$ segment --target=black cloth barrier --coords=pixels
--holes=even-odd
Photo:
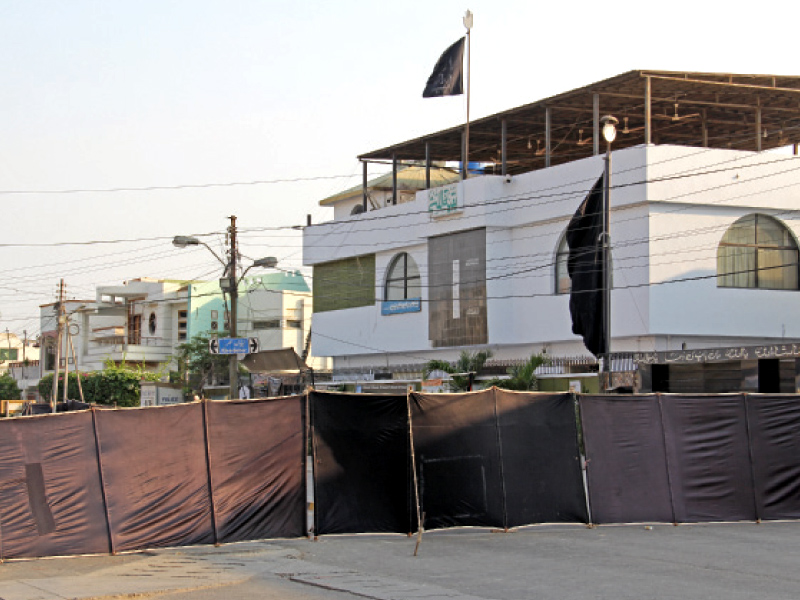
[[[101,490],[92,413],[77,413],[6,419],[0,419],[0,559],[88,553],[106,553],[110,551],[107,523]]]
[[[800,400],[796,395],[787,396],[750,395],[746,396],[754,478],[756,489],[756,512],[761,520],[800,519]]]
[[[672,498],[676,522],[699,522],[755,520],[756,516],[752,470],[750,459],[744,395],[679,395],[659,395],[663,418]]]
[[[592,521],[599,523],[652,521],[671,522],[698,522],[785,519],[800,518],[800,398],[795,395],[662,395],[631,397],[593,396],[581,397],[580,402],[588,465],[587,469]]]
[[[306,440],[304,435],[305,411],[305,396],[296,396],[279,399],[206,403],[208,430],[208,444],[217,539],[222,542],[281,537],[299,537],[304,535],[306,498],[305,477]]]
[[[100,459],[114,552],[145,548],[214,543],[212,527],[202,405],[197,403],[144,409],[130,409],[95,411],[100,445]]]
[[[264,401],[222,402],[136,409],[110,409],[0,420],[0,555],[0,559],[24,557],[113,552],[158,547],[280,537],[301,537],[305,531],[305,395]]]
[[[585,444],[587,480],[592,523],[674,522],[666,458],[664,433],[658,399],[655,395],[638,396],[589,395],[578,397]]]
[[[379,532],[407,533],[416,529],[413,494],[410,473],[410,449],[406,396],[357,394],[311,391],[309,395],[314,453],[315,534]]]
[[[454,394],[412,394],[412,418],[422,510],[426,528],[470,525],[507,528],[525,524],[549,522],[587,522],[588,518],[581,470],[573,396],[569,394],[548,394],[511,392],[493,388],[476,393]]]
[[[428,529],[462,526],[504,527],[506,522],[503,489],[503,475],[501,465],[494,390],[457,394],[411,394],[413,432],[421,510],[424,515],[424,526]]]
[[[507,527],[538,523],[588,522],[587,505],[581,467],[574,398],[570,393],[554,394],[513,392],[495,389],[496,396],[501,452],[507,502]]]

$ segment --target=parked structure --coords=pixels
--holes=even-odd
[[[414,201],[397,202],[397,187],[388,206],[365,206],[358,215],[335,199],[335,221],[305,228],[303,261],[314,268],[314,327],[317,353],[333,356],[335,375],[345,378],[399,377],[433,358],[454,361],[461,349],[490,349],[500,363],[523,359],[538,351],[561,357],[587,355],[582,342],[571,330],[565,232],[569,220],[604,170],[599,133],[601,115],[613,114],[620,122],[614,147],[611,187],[612,300],[611,320],[614,384],[664,391],[679,385],[659,368],[652,377],[649,364],[668,365],[671,351],[724,348],[719,353],[694,354],[703,365],[721,361],[735,372],[723,385],[711,372],[691,391],[794,391],[800,345],[800,320],[797,315],[800,178],[800,77],[635,71],[470,123],[470,161],[478,161],[484,175],[416,192]],[[362,155],[361,161],[424,162],[426,173],[435,170],[434,160],[456,165],[461,158],[463,127],[456,127]],[[740,348],[753,348],[752,357],[734,358]]]

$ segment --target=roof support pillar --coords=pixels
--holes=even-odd
[[[599,112],[600,106],[600,101],[599,94],[595,93],[593,95],[593,155],[599,155],[600,137],[600,129],[599,122],[600,116]]]
[[[759,105],[756,110],[756,151],[761,152],[762,150],[762,110]]]
[[[363,160],[362,165],[362,203],[363,211],[367,213],[368,203],[367,191],[368,187],[368,162]]]
[[[502,119],[501,124],[501,168],[501,173],[504,177],[507,173],[507,123],[506,119]]]
[[[468,166],[466,162],[466,134],[464,130],[462,130],[461,135],[461,178],[466,180],[467,174]]]
[[[395,205],[397,204],[397,198],[398,194],[397,185],[397,157],[394,152],[392,155],[392,204]]]
[[[702,109],[702,146],[708,148],[708,132],[707,113],[707,109]]]
[[[545,167],[550,167],[551,165],[551,107],[547,106],[545,109]]]
[[[646,145],[652,144],[652,81],[649,76],[645,78],[645,104],[644,108],[645,114],[645,128],[644,132],[645,137],[644,141]]]
[[[431,173],[431,164],[430,143],[426,141],[425,146],[425,190],[430,189]]]

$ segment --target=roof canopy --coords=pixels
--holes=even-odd
[[[469,128],[469,162],[502,164],[504,124],[507,173],[519,173],[587,157],[605,150],[599,131],[599,117],[611,114],[619,120],[614,149],[649,143],[759,151],[800,143],[800,76],[747,75],[637,70],[471,122]],[[361,155],[360,160],[386,160],[419,161],[427,160],[436,161],[462,161],[462,125]]]

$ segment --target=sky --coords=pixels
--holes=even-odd
[[[236,216],[244,262],[275,255],[282,269],[303,271],[299,225],[333,218],[318,201],[361,182],[360,154],[464,122],[465,97],[422,99],[423,87],[439,55],[465,32],[461,19],[467,8],[473,12],[470,116],[478,118],[636,69],[800,75],[793,32],[781,27],[786,5],[769,0],[743,10],[721,9],[718,4],[676,0],[671,3],[485,0],[288,2],[231,0],[0,0],[0,330],[33,337],[39,332],[39,305],[56,301],[59,280],[64,278],[68,298],[93,299],[97,285],[117,285],[134,278],[215,279],[222,267],[204,247],[179,250],[170,244],[174,235],[198,235],[220,253],[231,214]],[[373,165],[370,176],[383,172]]]

